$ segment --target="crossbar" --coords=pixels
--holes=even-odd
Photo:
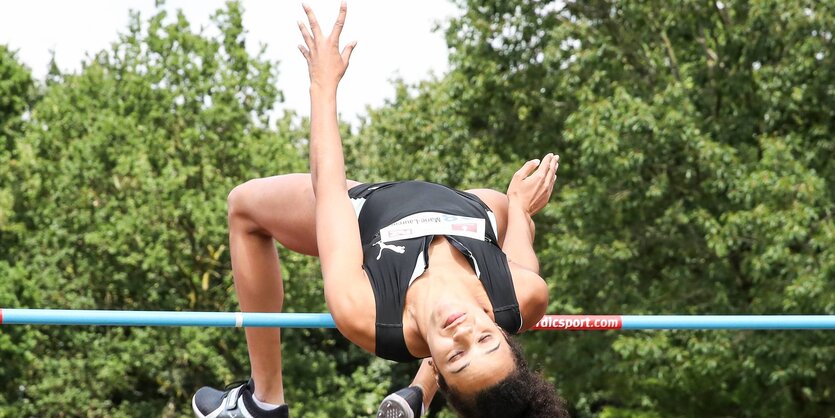
[[[98,326],[181,326],[212,327],[269,327],[292,328],[336,328],[333,319],[328,313],[276,313],[165,311],[76,310],[42,309],[0,309],[0,325],[75,325]],[[574,331],[579,330],[794,330],[835,329],[835,315],[545,315],[533,329]]]

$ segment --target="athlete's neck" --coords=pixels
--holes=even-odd
[[[439,274],[430,274],[423,276],[415,281],[410,288],[406,307],[420,328],[424,328],[429,322],[437,302],[442,296],[453,295],[462,303],[478,303],[473,293],[471,285],[457,277],[444,277]]]
[[[466,305],[472,305],[477,309],[483,309],[492,314],[492,307],[481,283],[469,268],[460,268],[460,266],[435,266],[429,270],[411,285],[407,294],[405,309],[413,321],[418,333],[425,339],[427,330],[431,323],[432,316],[435,312],[439,301],[447,299],[449,295],[455,295],[456,302]]]
[[[411,285],[407,291],[404,310],[404,335],[408,341],[412,341],[414,345],[410,344],[413,353],[419,355],[428,353],[428,348],[425,344],[433,313],[436,309],[439,300],[443,300],[450,295],[455,295],[456,301],[465,304],[471,303],[479,308],[488,311],[492,317],[492,306],[482,285],[466,258],[443,237],[437,236],[429,247],[429,267]]]

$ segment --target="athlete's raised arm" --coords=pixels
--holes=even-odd
[[[533,243],[535,232],[535,226],[531,217],[542,209],[549,201],[556,179],[556,174],[559,164],[559,157],[549,153],[541,160],[530,160],[514,174],[507,191],[508,201],[508,220],[506,233],[502,248],[511,261],[535,273],[539,274],[539,263],[533,248]]]
[[[529,329],[544,315],[548,301],[548,287],[539,274],[539,263],[533,247],[535,227],[531,217],[542,209],[548,202],[554,187],[558,167],[559,157],[549,153],[541,161],[537,160],[529,161],[515,173],[508,188],[508,217],[506,234],[501,248],[507,255],[512,276],[523,319],[522,331]]]
[[[336,112],[336,95],[338,85],[347,68],[355,43],[349,43],[340,53],[339,39],[348,9],[343,1],[336,22],[329,35],[324,34],[311,8],[307,4],[303,6],[308,18],[310,29],[299,21],[299,27],[306,45],[298,47],[308,63],[310,80],[311,114],[310,167],[316,203],[316,229],[318,248],[324,280],[326,300],[337,325],[346,337],[350,338],[345,327],[350,326],[343,309],[354,304],[351,289],[357,289],[356,284],[365,282],[362,266],[362,251],[358,223],[347,193],[343,152]]]
[[[313,11],[308,5],[303,5],[309,21],[310,31],[302,22],[298,22],[305,44],[298,46],[308,64],[310,80],[311,119],[310,167],[313,180],[314,193],[319,194],[321,188],[332,188],[345,189],[345,173],[341,139],[339,134],[336,107],[336,94],[338,85],[348,66],[349,60],[356,43],[352,42],[339,51],[339,38],[345,21],[347,10],[346,3],[342,1],[338,17],[330,34],[324,35]]]

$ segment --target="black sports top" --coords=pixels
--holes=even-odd
[[[509,333],[517,333],[521,328],[522,320],[506,256],[497,243],[495,218],[489,207],[476,196],[438,184],[418,181],[364,184],[356,186],[348,191],[357,214],[364,256],[363,267],[367,274],[374,292],[376,307],[376,356],[401,362],[417,359],[408,352],[403,332],[402,318],[406,292],[412,281],[423,273],[429,264],[428,249],[435,235],[442,235],[465,256],[484,287],[492,304],[496,322]]]

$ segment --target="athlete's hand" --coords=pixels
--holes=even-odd
[[[340,54],[339,48],[339,38],[344,24],[347,11],[347,4],[343,1],[340,6],[340,11],[333,28],[329,35],[325,36],[322,32],[315,15],[309,5],[302,4],[309,21],[310,31],[300,20],[299,25],[306,47],[302,45],[298,46],[308,64],[311,87],[320,87],[328,89],[335,89],[345,72],[347,68],[352,51],[356,45],[356,40],[345,46]]]
[[[556,181],[556,172],[559,166],[559,156],[549,153],[541,161],[537,159],[529,161],[520,168],[514,175],[508,187],[507,195],[511,202],[517,204],[530,215],[537,213],[548,203]]]

